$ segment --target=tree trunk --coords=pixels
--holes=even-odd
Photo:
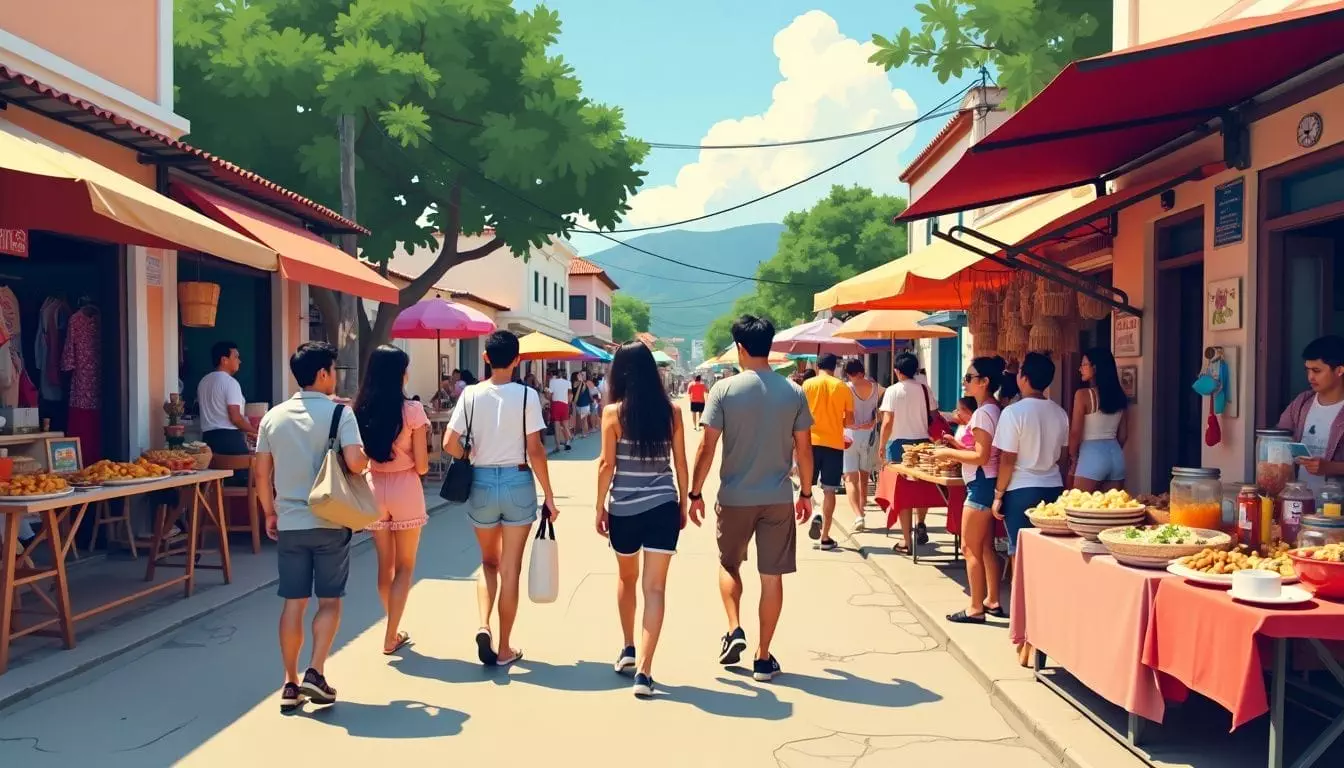
[[[337,335],[334,339],[338,351],[337,368],[337,393],[344,397],[353,397],[359,384],[360,366],[359,315],[363,310],[360,298],[343,292],[336,292],[338,311]],[[356,162],[355,145],[356,133],[354,116],[349,114],[338,117],[338,127],[340,147],[340,186],[342,215],[351,220],[356,220],[356,196],[355,173]],[[342,249],[353,258],[357,258],[357,234],[341,235]]]

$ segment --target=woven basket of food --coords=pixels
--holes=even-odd
[[[1075,310],[1076,300],[1072,291],[1050,280],[1038,277],[1036,291],[1036,314],[1047,317],[1066,317]]]
[[[1075,535],[1069,526],[1066,512],[1064,508],[1058,501],[1048,503],[1043,501],[1027,511],[1027,516],[1034,527],[1049,535]]]
[[[1097,538],[1118,561],[1131,566],[1165,569],[1172,560],[1195,554],[1205,549],[1224,550],[1231,546],[1232,540],[1229,535],[1220,531],[1168,524],[1155,526],[1139,525],[1112,528],[1101,532]]]

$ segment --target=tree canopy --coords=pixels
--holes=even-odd
[[[1111,51],[1113,10],[1112,0],[926,0],[914,6],[921,18],[920,26],[903,28],[891,38],[875,34],[872,41],[879,47],[869,60],[890,70],[907,64],[931,69],[943,83],[985,66],[996,73],[997,82],[1005,89],[1007,106],[1015,109],[1029,100],[1071,61]]]
[[[651,315],[650,304],[629,294],[617,293],[613,295],[612,316],[612,337],[614,342],[623,343],[633,340],[637,333],[649,331]]]
[[[363,347],[385,339],[398,310],[417,302],[453,266],[507,247],[518,256],[572,230],[580,213],[604,229],[617,225],[645,174],[637,169],[649,148],[627,134],[621,110],[587,100],[569,63],[549,52],[561,29],[558,15],[541,4],[531,11],[517,11],[510,0],[178,0],[175,5],[175,72],[178,110],[193,121],[192,142],[331,207],[339,208],[337,117],[352,114],[356,132],[358,219],[374,233],[359,240],[363,258],[385,267],[398,243],[438,250],[434,264],[401,290],[398,305],[382,304],[371,327],[361,313]],[[457,236],[488,232],[492,235],[482,246],[459,253]]]
[[[812,318],[814,294],[840,281],[905,255],[907,251],[907,229],[891,220],[907,207],[904,198],[876,194],[865,187],[832,186],[828,196],[806,211],[789,213],[784,220],[785,227],[774,255],[757,267],[756,277],[789,284],[757,283],[754,291],[738,299],[730,312],[715,320],[706,333],[707,348],[716,355],[731,343],[730,326],[735,318],[744,313],[767,317],[780,330]]]

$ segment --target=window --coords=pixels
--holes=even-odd
[[[957,216],[957,226],[959,227],[964,226],[964,211],[958,211]]]
[[[925,235],[925,244],[930,245],[933,240],[933,234],[938,231],[938,221],[937,217],[934,217],[926,220]]]
[[[534,302],[541,302],[540,276],[538,272],[534,272]]]
[[[557,309],[562,309],[565,305],[566,289],[562,286],[559,291],[560,295],[560,300],[558,304]]]
[[[549,284],[549,279],[543,275],[542,280],[542,285],[541,298],[538,299],[539,303],[545,304],[550,297]]]
[[[586,296],[580,295],[571,295],[569,298],[569,320],[587,320],[587,303]]]
[[[607,304],[600,300],[595,300],[595,318],[598,323],[605,326],[610,327],[611,323],[611,307]]]

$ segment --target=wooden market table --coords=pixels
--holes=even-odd
[[[228,546],[227,521],[224,516],[222,481],[234,473],[226,470],[207,470],[131,485],[103,486],[52,499],[24,502],[7,499],[0,503],[0,523],[5,527],[0,554],[0,636],[0,675],[6,671],[11,640],[30,634],[56,634],[68,649],[75,647],[74,623],[179,584],[185,585],[184,597],[193,594],[196,567],[221,569],[225,583],[231,582],[231,564]],[[172,508],[162,504],[155,514],[155,527],[145,580],[152,581],[157,567],[182,567],[183,574],[76,614],[72,611],[65,561],[74,545],[74,537],[90,505],[175,489],[191,489],[191,501]],[[14,628],[14,617],[22,588],[52,578],[54,599],[37,589],[33,590],[56,615],[21,628]],[[219,539],[220,566],[198,566],[196,561],[202,529],[201,511]],[[29,514],[42,517],[42,530],[20,555],[17,542],[20,518]],[[185,514],[188,533],[184,547],[174,548],[168,540],[168,534]],[[30,556],[44,542],[51,555],[51,564],[42,568]],[[185,556],[181,564],[164,562],[168,557]]]
[[[880,474],[874,499],[876,504],[888,514],[886,527],[890,531],[897,522],[902,512],[918,508],[947,507],[946,530],[954,536],[953,562],[960,560],[960,525],[966,493],[964,480],[960,476],[946,477],[929,473],[918,468],[895,463],[885,465]],[[918,548],[916,543],[911,552],[914,564],[919,562]]]

